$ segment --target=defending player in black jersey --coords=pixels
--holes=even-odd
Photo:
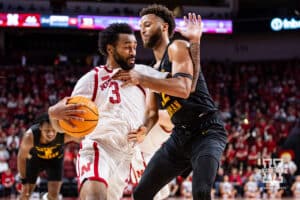
[[[219,116],[217,109],[208,91],[204,77],[200,69],[200,39],[202,35],[201,21],[201,17],[194,14],[189,14],[188,27],[187,31],[180,33],[189,39],[190,43],[182,40],[177,40],[170,42],[175,26],[173,15],[166,7],[158,5],[153,5],[145,8],[141,12],[141,36],[145,47],[152,48],[156,61],[155,67],[162,71],[166,71],[170,72],[170,77],[166,79],[157,79],[140,75],[135,70],[127,71],[122,71],[115,75],[115,79],[124,80],[124,86],[131,84],[138,84],[160,93],[152,96],[152,100],[147,113],[148,117],[145,121],[145,126],[149,131],[157,119],[157,97],[159,98],[159,107],[167,110],[175,126],[172,134],[170,138],[155,154],[148,165],[134,193],[134,200],[149,200],[153,198],[157,191],[175,177],[190,167],[193,169],[192,187],[194,200],[206,200],[211,199],[210,192],[219,164],[219,162],[227,141],[227,136],[222,121]],[[139,142],[143,133],[141,129],[134,132],[130,133],[130,139]]]
[[[46,170],[48,177],[48,192],[47,199],[52,200],[57,200],[59,195],[61,184],[63,165],[64,148],[64,144],[73,140],[74,141],[79,142],[78,139],[69,136],[61,133],[57,133],[53,128],[50,122],[47,114],[43,114],[45,115],[40,116],[37,123],[30,127],[25,133],[22,140],[19,151],[18,156],[18,170],[20,174],[22,183],[22,189],[20,197],[21,200],[28,200],[36,185],[36,181],[37,177],[42,170]]]

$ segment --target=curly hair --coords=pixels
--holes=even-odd
[[[126,23],[112,23],[105,29],[99,33],[99,37],[98,44],[99,51],[102,55],[107,56],[108,54],[106,49],[108,44],[110,44],[114,46],[118,40],[119,36],[119,34],[134,34],[134,32],[132,28]]]
[[[175,26],[175,21],[173,13],[166,7],[162,5],[156,4],[154,4],[142,9],[140,13],[141,18],[143,15],[153,14],[161,18],[165,22],[169,25],[168,29],[168,33],[169,37],[172,37],[174,33]]]

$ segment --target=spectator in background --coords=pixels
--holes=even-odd
[[[229,176],[229,181],[234,187],[239,195],[243,194],[242,193],[242,180],[237,168],[235,167],[231,169],[231,172]]]
[[[276,144],[275,140],[274,140],[272,135],[267,135],[265,144],[268,149],[268,152],[273,153],[276,148],[277,144]]]
[[[242,176],[242,182],[244,183],[248,180],[251,175],[253,175],[253,171],[251,166],[248,165]]]
[[[65,149],[64,156],[64,178],[71,179],[71,182],[74,179],[76,179],[76,156],[73,151],[72,152],[70,148],[68,145]]]
[[[15,151],[13,151],[10,156],[10,159],[8,161],[9,168],[10,168],[13,174],[17,174],[17,152]]]
[[[287,139],[282,147],[285,150],[291,150],[294,152],[295,158],[295,163],[298,167],[296,173],[294,174],[299,175],[300,175],[300,139],[300,118],[298,118],[295,124],[295,125],[291,131]]]
[[[14,194],[14,185],[15,181],[14,176],[11,170],[11,169],[8,168],[2,175],[1,178],[2,185],[4,186],[4,196],[7,197],[11,195],[13,192]]]
[[[263,147],[262,151],[261,156],[262,159],[271,158],[271,152],[268,152],[268,148],[267,147]]]
[[[18,105],[16,99],[11,92],[10,94],[9,92],[8,97],[7,106],[6,104],[9,113],[15,113],[17,106]]]
[[[245,183],[244,190],[244,197],[248,198],[259,199],[260,197],[260,193],[257,182],[254,179],[253,175],[250,175],[247,182]]]
[[[72,150],[71,147],[72,143],[66,145],[64,153],[64,170],[63,168],[64,171],[62,191],[65,197],[66,196],[74,196],[78,195],[77,183],[76,164],[76,157],[75,150]]]
[[[220,194],[220,185],[223,181],[224,183],[224,169],[221,167],[219,167],[215,180],[214,186],[215,192],[214,192],[216,196],[219,196]]]
[[[297,175],[295,181],[292,186],[291,189],[293,196],[295,199],[299,199],[300,197],[300,175]]]
[[[0,174],[8,170],[9,168],[8,164],[6,160],[1,160],[0,158]]]
[[[192,176],[191,174],[182,182],[181,187],[182,188],[180,188],[182,196],[186,199],[192,199]]]
[[[248,146],[243,143],[241,143],[235,155],[235,156],[237,159],[238,163],[238,167],[243,167],[243,168],[247,165],[248,153]]]
[[[220,194],[222,198],[233,198],[231,199],[235,198],[237,192],[236,191],[236,190],[231,182],[229,182],[229,178],[228,175],[225,175],[224,177],[224,181],[220,183]]]
[[[226,160],[225,160],[228,166],[230,167],[235,166],[237,165],[236,160],[237,162],[235,155],[236,155],[236,151],[234,150],[233,145],[234,144],[230,143],[229,142],[228,147],[225,153],[226,157],[225,155]]]
[[[290,190],[293,180],[294,176],[293,176],[297,170],[297,166],[296,165],[293,161],[291,157],[291,155],[286,153],[287,154],[282,154],[281,159],[282,157],[282,161],[278,164],[276,169],[278,173],[284,177],[285,181],[285,185],[287,189],[285,191],[287,195],[290,195]]]
[[[179,195],[177,194],[180,193],[179,182],[178,184],[177,178],[175,178],[169,183],[170,193],[170,197],[174,197]]]
[[[264,142],[262,137],[260,136],[259,135],[256,139],[255,145],[258,152],[260,152],[264,149],[262,148],[266,148],[264,146]]]
[[[250,152],[248,156],[248,160],[247,162],[248,166],[252,166],[253,167],[257,165],[257,161],[259,158],[259,154],[256,148],[256,146],[252,145],[254,146],[251,146]]]
[[[10,157],[9,152],[7,150],[5,145],[4,144],[0,144],[0,160],[7,161]]]
[[[8,150],[11,155],[13,153],[11,152],[15,152],[17,153],[19,148],[20,142],[20,138],[17,136],[18,132],[16,131],[14,131],[11,136],[10,134],[7,138],[6,144],[7,150]]]
[[[273,173],[270,181],[267,182],[265,187],[266,191],[266,194],[267,198],[274,199],[281,198],[284,192],[285,191],[281,188],[280,183],[280,181],[279,181],[277,176],[276,173]]]
[[[258,183],[258,186],[260,190],[261,192],[264,188],[263,178],[261,168],[260,170],[257,166],[256,168],[255,166],[253,174],[254,181]]]

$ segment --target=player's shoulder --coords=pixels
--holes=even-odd
[[[24,132],[23,137],[32,137],[33,135],[33,130],[34,132],[33,126],[31,127]]]
[[[176,48],[176,49],[178,48],[189,47],[189,45],[190,45],[188,41],[179,39],[177,40],[175,40],[170,44],[169,49],[173,49]]]
[[[96,66],[94,67],[89,71],[85,74],[84,73],[83,77],[93,77],[101,75],[103,75],[107,74],[112,73],[112,70],[109,69],[105,66]]]
[[[28,130],[27,129],[25,133],[24,131],[22,138],[22,141],[27,144],[32,142],[34,137],[34,135],[32,127],[31,126]]]
[[[186,56],[188,52],[189,46],[189,42],[188,42],[184,40],[174,40],[170,45],[168,49],[168,51],[169,59],[172,60],[175,58],[181,58],[182,56]]]
[[[104,73],[102,74],[107,73],[108,73],[108,74],[113,72],[113,70],[108,68],[108,67],[104,65],[99,65],[101,66],[96,66],[89,71],[94,74],[97,73]]]

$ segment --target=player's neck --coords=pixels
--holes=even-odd
[[[156,60],[156,62],[160,62],[162,59],[164,55],[166,49],[170,41],[167,37],[166,39],[162,39],[162,40],[158,42],[156,46],[152,48],[153,50],[154,55]]]
[[[45,138],[41,137],[40,140],[40,144],[44,144],[45,145],[51,143],[51,141],[49,141]]]
[[[107,61],[105,65],[106,67],[112,70],[113,69],[119,68],[119,65],[117,63],[110,59],[107,59]]]

